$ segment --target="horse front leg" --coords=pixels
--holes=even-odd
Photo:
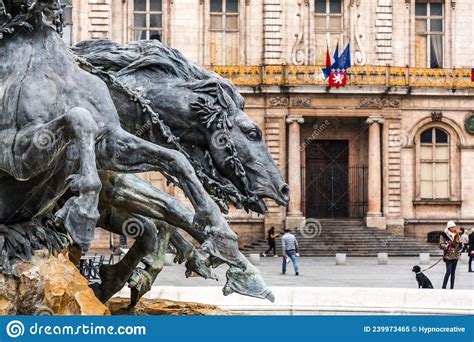
[[[137,268],[134,271],[129,280],[129,286],[131,289],[131,302],[130,307],[134,307],[145,293],[151,290],[151,288],[158,275],[164,267],[165,256],[171,236],[176,232],[176,227],[173,226],[163,221],[155,221],[156,226],[159,230],[155,245],[154,252],[141,261],[146,265],[145,269]]]
[[[83,108],[77,107],[70,110],[64,115],[44,124],[32,126],[19,131],[14,148],[14,168],[10,172],[16,179],[26,180],[51,169],[53,163],[63,156],[67,148],[78,154],[69,157],[78,161],[78,173],[71,174],[67,180],[64,189],[68,186],[78,195],[70,198],[56,214],[56,218],[64,224],[75,243],[79,245],[82,250],[87,250],[92,242],[96,222],[99,217],[97,208],[101,184],[96,167],[95,144],[99,130],[89,111]]]
[[[190,200],[196,212],[192,223],[200,228],[206,239],[202,244],[203,250],[221,261],[240,268],[247,267],[240,259],[237,239],[237,235],[231,230],[216,204],[205,190],[196,175],[189,161],[179,152],[150,143],[132,135],[120,129],[111,132],[102,139],[101,143],[97,145],[97,161],[102,169],[119,172],[138,172],[159,171],[167,175],[176,177],[185,194]]]
[[[211,279],[218,280],[217,276],[212,272],[210,260],[206,256],[202,254],[188,241],[177,231],[177,228],[163,221],[155,222],[160,231],[154,252],[142,260],[146,267],[144,269],[140,268],[136,268],[129,280],[129,286],[131,289],[131,302],[130,307],[134,307],[145,294],[150,291],[153,284],[164,266],[165,256],[169,242],[176,248],[177,254],[174,261],[180,264],[184,261],[186,266],[185,276],[190,277],[194,272],[205,279]]]
[[[170,240],[171,244],[175,247],[178,253],[174,261],[180,263],[185,262],[186,272],[185,270],[185,275],[188,279],[188,277],[192,276],[193,272],[205,279],[211,279],[218,280],[217,276],[211,270],[212,265],[210,260],[198,250],[187,240],[177,231],[172,235]]]
[[[135,240],[131,248],[118,263],[111,265],[101,265],[100,272],[101,284],[93,286],[94,294],[104,303],[110,299],[113,295],[122,289],[140,262],[146,255],[154,253],[157,237],[157,232],[155,224],[150,220],[142,216],[112,209],[107,216],[101,218],[99,222],[99,226],[113,233],[124,235]]]
[[[129,174],[119,174],[101,171],[100,174],[103,187],[101,194],[101,207],[112,207],[118,210],[145,216],[153,220],[160,230],[153,253],[141,260],[146,265],[145,269],[137,268],[129,280],[129,286],[132,290],[132,307],[136,304],[143,295],[148,292],[158,275],[161,271],[164,263],[164,248],[170,240],[177,250],[176,262],[180,263],[185,262],[187,278],[194,272],[206,279],[218,279],[212,271],[209,259],[201,253],[177,231],[177,226],[183,227],[192,237],[201,242],[205,240],[203,235],[194,228],[192,224],[193,214],[182,202],[156,188],[151,184],[138,176]],[[171,232],[170,239],[166,232]]]
[[[182,202],[156,188],[147,181],[135,175],[108,173],[102,177],[104,186],[103,193],[108,195],[103,201],[119,208],[126,208],[144,216],[160,220],[164,218],[171,224],[181,228],[193,237],[198,243],[203,243],[206,237],[192,225],[193,213]],[[233,266],[226,273],[227,281],[224,291],[225,295],[235,292],[245,295],[273,300],[273,295],[267,288],[257,268],[250,264],[243,254],[239,251],[237,255],[241,263],[246,265],[245,271]],[[205,278],[217,279],[210,267],[216,267],[222,262],[219,260],[206,258],[177,232],[172,235],[171,240],[180,253],[189,257],[186,262],[186,276],[194,272]],[[157,276],[154,276],[153,281],[143,278],[152,284]],[[194,248],[194,254],[190,254]]]

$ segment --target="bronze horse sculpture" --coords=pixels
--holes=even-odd
[[[96,76],[97,70],[82,71],[56,32],[45,22],[44,17],[52,18],[59,30],[60,1],[11,0],[0,3],[0,33],[0,66],[1,135],[0,181],[4,192],[14,194],[8,202],[0,202],[0,266],[7,271],[16,258],[23,259],[30,255],[29,247],[40,248],[44,245],[60,247],[62,236],[54,231],[63,226],[76,245],[85,250],[89,247],[96,225],[121,234],[138,222],[140,234],[131,250],[118,265],[101,270],[102,283],[94,289],[101,300],[106,301],[128,281],[132,289],[132,305],[151,287],[162,266],[162,258],[169,241],[177,248],[177,261],[186,262],[188,276],[193,271],[206,278],[215,278],[210,268],[225,263],[229,266],[224,294],[234,292],[273,300],[258,272],[238,250],[237,239],[206,190],[225,208],[227,202],[259,212],[265,211],[262,198],[269,197],[284,205],[288,202],[287,189],[263,142],[261,130],[243,113],[243,100],[230,83],[185,60],[177,51],[153,43],[124,47],[128,59],[142,52],[141,65],[133,65],[129,59],[115,70],[105,71],[112,78],[102,77],[113,94],[112,99],[105,84]],[[180,186],[193,205],[195,214],[177,200],[155,189],[136,176],[123,174],[157,170]],[[184,228],[202,247],[208,259],[180,235],[176,227]],[[176,91],[182,91],[191,101],[177,101]],[[262,147],[253,151],[248,149],[249,140]],[[137,268],[139,260],[146,254],[144,270]],[[170,93],[162,93],[168,85],[176,85]],[[148,85],[145,102],[142,93],[143,85]],[[137,104],[128,100],[130,96],[140,99]],[[112,71],[121,71],[122,75],[112,75]],[[169,107],[163,99],[170,96]],[[32,240],[30,226],[36,233]],[[18,62],[26,59],[26,66]]]
[[[143,114],[142,106],[136,104],[141,101],[130,101],[131,95],[148,100],[149,105],[178,138],[174,147],[185,151],[199,175],[206,174],[201,180],[205,183],[213,179],[219,185],[221,180],[227,181],[224,187],[211,192],[222,200],[262,213],[266,210],[262,199],[266,197],[274,199],[278,204],[286,205],[288,201],[287,188],[264,143],[261,130],[243,111],[243,99],[233,85],[225,79],[190,62],[178,52],[157,41],[140,41],[123,46],[106,40],[80,42],[72,51],[87,61],[85,68],[94,68],[94,73],[102,74],[108,85],[119,113],[122,127],[132,133],[137,134],[154,143],[173,145],[164,139],[164,134],[149,123],[150,117]],[[240,272],[231,267],[227,275],[228,279],[224,293],[236,292],[257,297],[272,299],[255,271]],[[145,272],[137,268],[139,276],[134,278],[146,282],[145,290],[132,279],[132,304],[134,300],[134,288],[138,288],[138,298],[149,289],[161,267],[147,267]],[[185,207],[176,212],[174,208],[183,206],[175,205],[158,206],[159,217],[175,217],[185,212],[189,215],[189,211]],[[150,203],[151,199],[166,196],[148,186],[148,194],[143,197],[144,203]],[[130,189],[144,181],[127,176]],[[148,217],[157,217],[155,213],[141,213]],[[189,226],[189,221],[180,219],[183,225]],[[254,268],[241,256],[249,269]],[[139,94],[134,94],[129,89],[138,90]],[[203,242],[200,238],[193,235],[198,242]],[[176,226],[176,222],[167,222]]]
[[[2,192],[9,195],[8,200],[0,202],[0,220],[7,242],[2,247],[13,251],[3,263],[7,263],[16,250],[13,225],[34,220],[42,221],[54,212],[54,207],[69,188],[73,193],[54,215],[53,222],[63,225],[75,244],[86,250],[90,245],[99,215],[98,206],[101,183],[98,170],[129,173],[159,171],[176,181],[190,200],[195,210],[192,223],[201,229],[205,245],[211,252],[219,250],[214,256],[236,267],[246,269],[238,257],[237,237],[230,229],[215,203],[204,189],[189,162],[180,152],[151,143],[127,132],[121,127],[119,117],[106,85],[99,78],[84,71],[78,67],[73,56],[56,31],[47,24],[44,15],[55,18],[60,8],[60,1],[5,0],[1,25],[2,39],[0,43],[0,77],[2,84],[0,95],[2,106],[0,133],[2,153],[0,161],[0,181]],[[218,244],[225,244],[226,248],[218,250]],[[26,237],[28,232],[20,232]]]

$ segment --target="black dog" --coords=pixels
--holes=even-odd
[[[416,279],[418,283],[418,288],[433,288],[433,286],[431,282],[428,277],[421,272],[421,268],[418,266],[414,266],[412,270],[412,272],[415,272],[416,274]]]

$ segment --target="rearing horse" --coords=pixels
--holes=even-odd
[[[0,43],[0,98],[1,108],[0,131],[0,146],[2,153],[0,159],[0,190],[4,199],[7,195],[9,200],[0,202],[0,224],[23,222],[49,215],[61,196],[70,188],[74,193],[56,214],[56,219],[63,223],[75,243],[85,250],[89,247],[99,215],[97,208],[101,186],[98,170],[128,173],[158,171],[175,179],[191,202],[195,210],[194,223],[201,228],[207,244],[211,248],[225,239],[227,248],[220,253],[224,261],[245,270],[245,266],[238,258],[237,238],[220,213],[218,207],[204,189],[188,160],[177,151],[150,143],[122,129],[114,103],[104,82],[79,68],[68,48],[57,33],[44,21],[43,14],[54,18],[60,9],[60,2],[56,0],[4,0],[5,10],[9,15],[1,27],[10,26]]]

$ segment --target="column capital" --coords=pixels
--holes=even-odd
[[[286,123],[291,124],[295,122],[299,124],[303,124],[304,122],[304,118],[300,115],[291,115],[286,118]]]
[[[384,119],[382,117],[378,117],[374,116],[375,117],[368,117],[366,121],[367,124],[370,125],[375,124],[373,123],[384,124]]]

